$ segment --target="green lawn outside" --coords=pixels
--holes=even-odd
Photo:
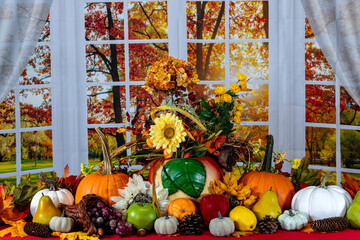
[[[0,178],[0,183],[5,184],[5,181],[12,182],[10,183],[14,183],[16,182],[16,178],[15,176],[13,177]],[[32,183],[37,184],[35,183],[39,180],[38,175],[39,177],[39,173],[37,173],[29,175],[31,176],[30,178],[32,182]],[[49,176],[50,176],[47,172],[45,173]]]
[[[23,171],[36,169],[49,168],[53,166],[52,160],[38,160],[35,168],[35,161],[33,160],[23,160],[21,166],[21,170]],[[16,163],[13,161],[9,161],[5,162],[0,162],[0,174],[5,173],[15,172],[16,170]]]

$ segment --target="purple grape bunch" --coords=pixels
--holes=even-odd
[[[96,226],[97,228],[101,228],[104,229],[105,233],[108,234],[117,234],[121,237],[129,236],[132,235],[132,229],[133,231],[132,225],[131,223],[122,221],[122,214],[121,212],[117,212],[112,206],[107,206],[102,202],[98,202],[95,207],[94,207],[87,212],[91,220]]]

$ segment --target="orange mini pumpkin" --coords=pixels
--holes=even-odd
[[[266,151],[261,171],[251,171],[245,174],[240,178],[239,182],[250,186],[252,193],[261,197],[263,193],[271,188],[276,192],[279,204],[282,210],[282,211],[286,210],[290,208],[292,199],[295,193],[295,189],[289,179],[282,175],[270,172],[271,168],[272,155],[273,147],[273,135],[267,135],[267,144]]]
[[[170,202],[170,203],[167,208],[168,215],[173,216],[180,220],[186,215],[194,213],[195,215],[196,211],[196,206],[192,200],[185,198],[179,198]]]
[[[101,197],[109,204],[113,204],[116,203],[109,198],[115,196],[119,196],[119,192],[118,189],[124,188],[127,184],[129,180],[129,176],[123,173],[112,173],[112,166],[110,158],[108,142],[105,136],[98,127],[95,129],[99,135],[101,140],[104,157],[104,164],[102,173],[98,173],[98,172],[90,174],[83,178],[78,186],[75,197],[75,202],[76,204],[80,202],[83,196],[90,194],[95,194]]]

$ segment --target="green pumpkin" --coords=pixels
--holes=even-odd
[[[204,166],[199,160],[193,159],[175,159],[166,163],[162,171],[162,181],[163,187],[169,189],[169,196],[181,190],[186,194],[194,198],[198,198],[202,192],[204,188],[206,180],[206,171]]]

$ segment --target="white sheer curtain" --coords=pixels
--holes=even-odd
[[[360,0],[302,0],[306,15],[316,38],[323,53],[329,63],[335,71],[336,75],[353,99],[360,105]]]
[[[0,104],[11,89],[16,83],[32,54],[40,36],[50,10],[51,5],[53,0],[1,0],[0,3]]]

